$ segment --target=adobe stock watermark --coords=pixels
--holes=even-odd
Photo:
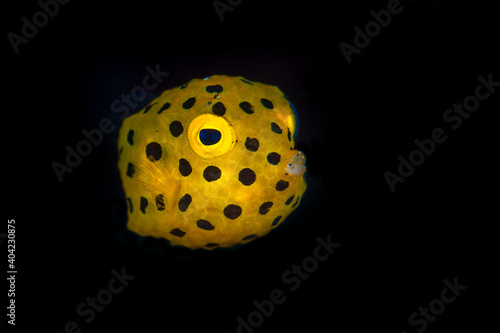
[[[58,161],[52,161],[51,166],[60,184],[63,180],[63,174],[73,172],[74,168],[78,167],[82,161],[84,157],[88,156],[92,153],[93,149],[101,144],[105,134],[109,134],[117,128],[109,118],[102,118],[99,123],[99,127],[89,131],[85,129],[81,131],[82,135],[86,138],[79,141],[74,148],[66,144],[65,149],[67,153],[65,159],[65,164]],[[147,72],[142,81],[142,85],[138,85],[132,88],[130,94],[122,94],[110,104],[110,108],[113,113],[121,113],[119,118],[122,120],[129,116],[130,111],[138,107],[138,103],[144,101],[147,97],[147,91],[155,90],[158,86],[170,73],[160,71],[159,63],[154,69],[149,66],[144,67]]]
[[[427,328],[429,323],[435,322],[436,318],[444,312],[446,306],[454,302],[468,286],[464,285],[458,283],[458,279],[456,276],[451,283],[447,278],[442,282],[446,285],[441,291],[440,296],[430,301],[427,307],[419,307],[418,311],[412,313],[409,317],[408,322],[418,333],[424,332]],[[402,331],[399,333],[410,333],[407,331]]]
[[[25,16],[21,17],[22,24],[19,35],[13,32],[8,32],[7,37],[16,55],[19,51],[19,47],[23,44],[26,44],[37,35],[40,29],[46,26],[49,21],[49,19],[55,17],[58,13],[61,5],[69,4],[70,0],[39,0],[37,3],[41,9],[33,14],[30,20]]]
[[[392,17],[399,14],[403,11],[404,7],[399,0],[389,0],[385,9],[379,10],[380,11],[371,10],[370,14],[374,19],[367,22],[362,29],[357,26],[354,27],[355,34],[353,38],[353,45],[343,41],[339,45],[340,48],[348,64],[352,62],[352,54],[358,54],[369,45],[372,39],[376,37],[381,33],[382,29],[387,27],[392,20]]]
[[[269,318],[274,312],[276,307],[284,303],[287,299],[286,292],[295,291],[301,286],[302,282],[306,280],[317,270],[319,263],[327,260],[341,244],[332,242],[330,234],[324,239],[317,236],[317,245],[314,250],[312,255],[304,258],[300,264],[294,264],[282,274],[281,280],[285,286],[281,288],[273,289],[269,294],[269,298],[259,301],[255,299],[252,303],[255,310],[248,313],[245,317],[239,316],[236,318],[237,324],[236,333],[252,333],[257,328],[261,326],[264,322],[265,318]]]
[[[135,279],[135,276],[129,275],[125,272],[125,267],[123,267],[120,273],[114,269],[111,270],[112,277],[109,281],[106,288],[101,289],[97,292],[95,297],[87,297],[84,302],[80,303],[75,309],[76,313],[83,321],[83,323],[75,321],[70,321],[66,322],[63,329],[56,332],[65,333],[78,333],[82,332],[82,323],[89,324],[95,319],[97,313],[102,312],[106,306],[110,304],[115,296],[123,291],[125,287],[129,285],[129,282]]]
[[[405,182],[414,172],[416,167],[420,166],[425,162],[426,158],[431,156],[435,152],[437,145],[441,144],[447,140],[448,136],[445,129],[441,127],[437,127],[430,132],[430,137],[420,140],[415,138],[414,143],[416,148],[405,157],[399,154],[398,158],[399,164],[397,168],[397,172],[386,171],[383,175],[391,191],[394,192],[397,184]],[[500,81],[494,81],[491,72],[486,78],[480,74],[477,78],[479,82],[476,87],[473,94],[466,96],[461,104],[454,103],[452,108],[446,109],[442,116],[444,123],[453,130],[457,130],[461,126],[464,119],[468,119],[472,113],[478,109],[481,103],[488,99],[500,85]]]
[[[224,15],[227,11],[231,12],[235,9],[234,8],[241,4],[244,0],[213,0],[212,4],[221,22],[224,21]]]

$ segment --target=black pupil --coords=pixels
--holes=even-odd
[[[205,145],[213,145],[219,142],[221,138],[221,132],[215,129],[204,129],[200,131],[199,136],[201,142]]]

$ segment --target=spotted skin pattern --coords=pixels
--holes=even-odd
[[[152,236],[169,240],[171,244],[194,248],[213,249],[219,247],[228,247],[262,237],[282,223],[285,219],[298,205],[306,189],[306,184],[303,175],[294,175],[286,172],[287,163],[300,152],[294,149],[293,135],[296,129],[295,114],[284,94],[276,87],[236,77],[218,75],[203,79],[195,79],[184,85],[164,92],[138,113],[124,119],[118,138],[119,161],[118,165],[128,208],[128,228],[142,236]]]

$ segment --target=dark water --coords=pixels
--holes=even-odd
[[[342,332],[452,332],[460,329],[485,330],[494,309],[483,295],[490,295],[495,240],[493,210],[496,205],[495,167],[497,122],[492,121],[500,98],[495,83],[480,88],[477,109],[473,97],[482,81],[500,81],[496,38],[498,30],[493,9],[458,1],[396,2],[317,3],[245,1],[224,13],[222,23],[212,2],[153,2],[104,4],[73,2],[60,6],[59,12],[15,53],[6,37],[3,123],[0,170],[3,220],[16,219],[16,329],[33,328],[43,332],[78,331],[85,332],[238,332],[315,331]],[[193,250],[170,246],[165,240],[139,237],[126,229],[126,206],[118,173],[116,139],[124,110],[116,112],[113,102],[142,84],[148,66],[166,73],[137,105],[127,107],[130,114],[138,111],[165,90],[185,84],[192,79],[218,74],[235,75],[278,86],[295,106],[301,122],[296,147],[306,153],[308,189],[298,210],[266,237],[233,249]],[[66,165],[67,147],[86,150],[81,140],[88,140],[82,130],[99,142],[59,180],[52,165],[55,161]],[[29,18],[41,8],[36,2],[10,8],[4,33],[21,33],[23,15]],[[401,166],[405,181],[394,183],[394,193],[383,174],[389,171],[398,176],[398,166],[411,158],[418,166]],[[468,287],[448,303],[443,300],[442,292],[455,280]],[[469,103],[467,110],[443,116],[454,104]],[[339,45],[344,42],[358,49],[347,58]],[[373,12],[386,26],[378,31]],[[8,256],[2,237],[2,260]],[[431,309],[427,318],[421,313],[420,307]],[[445,142],[429,144],[434,135]],[[392,9],[390,23],[383,13]],[[356,38],[356,27],[366,34]],[[0,301],[10,300],[2,290]],[[457,294],[445,293],[445,300]],[[4,223],[0,233],[8,233]],[[329,242],[339,247],[324,247]]]

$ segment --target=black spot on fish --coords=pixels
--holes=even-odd
[[[218,102],[212,106],[212,109],[213,113],[219,116],[223,116],[225,114],[226,110],[226,109],[223,103],[219,102]]]
[[[217,180],[221,177],[221,171],[218,167],[214,166],[209,166],[204,170],[203,175],[204,179],[208,182],[211,182]]]
[[[156,103],[154,103],[154,104],[146,106],[145,110],[144,110],[143,114],[147,113]]]
[[[187,233],[178,228],[175,228],[171,230],[170,233],[171,234],[173,235],[181,238],[182,237]]]
[[[183,128],[182,124],[178,121],[173,121],[169,126],[170,131],[172,135],[172,136],[177,137],[183,133]]]
[[[293,196],[292,196],[286,200],[285,205],[289,205],[293,200],[295,196],[294,194]]]
[[[186,194],[179,200],[178,207],[181,212],[185,212],[188,208],[191,202],[192,202],[192,197],[188,194]]]
[[[270,164],[275,165],[277,165],[280,161],[281,156],[277,153],[276,152],[272,152],[267,155],[267,160]]]
[[[246,149],[250,151],[255,152],[259,149],[259,141],[255,138],[247,138],[245,142],[245,145]]]
[[[192,171],[192,168],[190,164],[186,159],[182,158],[179,161],[179,170],[182,176],[186,177],[190,175]]]
[[[272,122],[271,125],[271,130],[276,133],[279,134],[283,133],[282,132],[282,130],[276,123]]]
[[[254,171],[249,168],[243,168],[239,173],[239,180],[243,185],[248,186],[254,183],[256,179],[256,175]]]
[[[192,97],[190,98],[183,103],[182,106],[185,109],[190,109],[195,104],[196,100],[196,98],[194,97]]]
[[[231,204],[227,206],[226,206],[223,212],[226,217],[233,220],[237,218],[241,215],[242,211],[242,209],[240,206],[232,204]]]
[[[162,149],[161,145],[156,142],[150,142],[146,147],[146,155],[148,159],[152,162],[157,161],[162,157]]]
[[[131,131],[130,129],[127,136],[127,140],[130,145],[133,145],[133,140],[134,132],[131,128]]]
[[[215,228],[210,222],[206,220],[201,219],[196,222],[198,227],[201,229],[208,230],[213,230]]]
[[[167,102],[168,103],[166,103],[162,106],[158,112],[158,114],[160,114],[164,111],[169,109],[170,108],[171,104]]]
[[[206,87],[206,91],[209,93],[215,93],[213,92],[220,93],[223,91],[223,87],[220,85],[211,85]]]
[[[259,208],[259,212],[262,216],[263,215],[267,214],[272,206],[273,206],[273,202],[264,202]]]
[[[289,186],[289,182],[282,180],[281,180],[277,182],[276,186],[276,190],[281,191],[285,190]]]
[[[245,113],[249,114],[253,114],[254,112],[254,107],[248,102],[241,102],[239,105],[239,106]]]
[[[279,216],[275,218],[272,223],[271,226],[274,226],[278,224],[282,217],[283,216]]]
[[[140,209],[143,214],[147,213],[145,211],[145,210],[148,205],[148,201],[147,198],[143,197],[140,197]]]
[[[133,164],[129,162],[127,168],[126,176],[127,174],[127,176],[132,178],[132,177],[135,172],[135,168]]]
[[[252,239],[257,238],[257,235],[255,234],[250,234],[252,235],[248,235],[242,238],[243,241]]]
[[[262,105],[268,109],[273,109],[274,107],[273,103],[270,101],[266,99],[262,98],[261,101]]]
[[[246,80],[242,79],[240,79],[241,81],[247,84],[252,85],[254,84]]]

